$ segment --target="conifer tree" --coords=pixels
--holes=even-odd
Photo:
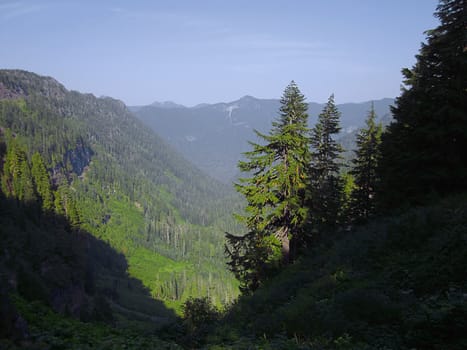
[[[342,185],[339,176],[340,161],[343,150],[342,146],[334,139],[341,129],[339,125],[340,113],[337,108],[334,101],[334,95],[331,95],[321,114],[319,115],[317,123],[312,130],[311,141],[312,150],[311,176],[311,199],[312,221],[315,232],[334,227],[337,223],[339,210]]]
[[[258,138],[264,141],[265,145],[249,142],[254,149],[244,154],[247,160],[239,162],[239,169],[253,176],[246,178],[242,178],[235,188],[247,199],[246,214],[237,216],[248,228],[248,234],[242,237],[237,237],[227,234],[226,252],[230,260],[229,266],[243,284],[244,291],[255,289],[264,278],[268,266],[286,264],[294,257],[298,246],[303,237],[303,227],[308,218],[308,211],[306,207],[310,158],[307,104],[297,85],[292,81],[286,88],[282,97],[279,117],[272,125],[272,129],[268,135],[256,131]]]
[[[36,152],[32,157],[32,168],[31,170],[37,192],[42,199],[42,203],[43,209],[48,210],[53,210],[54,204],[50,181],[49,175],[47,171],[44,163],[42,158],[40,154]]]
[[[427,31],[427,43],[422,45],[414,68],[402,70],[405,80],[401,95],[397,98],[393,112],[395,121],[388,127],[382,138],[382,161],[378,171],[381,177],[379,192],[380,203],[383,210],[401,206],[403,204],[422,204],[429,196],[449,194],[467,190],[467,91],[466,86],[467,72],[466,25],[467,10],[465,0],[441,0],[435,14],[441,22],[436,29]]]
[[[382,127],[381,123],[376,123],[376,115],[373,103],[366,119],[366,126],[358,131],[356,139],[356,144],[355,157],[352,161],[353,167],[350,173],[354,176],[355,186],[351,196],[351,221],[363,221],[375,213],[375,191],[378,179],[376,173],[377,166],[380,156],[380,152],[379,148],[381,141]]]
[[[31,172],[26,153],[13,139],[9,144],[3,168],[2,187],[3,192],[8,196],[14,197],[21,201],[30,202],[34,202],[37,198]]]
[[[19,198],[22,194],[21,181],[21,171],[22,165],[26,160],[26,155],[24,151],[20,149],[16,142],[12,141],[8,146],[5,162],[3,168],[3,179],[2,184],[4,193],[8,196]]]
[[[21,163],[20,172],[21,174],[19,184],[20,191],[17,195],[19,200],[28,203],[32,203],[37,201],[37,197],[35,188],[30,167],[26,157]]]
[[[61,196],[61,191],[58,190],[53,192],[54,196],[54,210],[57,215],[65,215],[65,213],[62,195]]]

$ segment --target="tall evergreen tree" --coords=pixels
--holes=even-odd
[[[20,201],[33,202],[37,199],[31,172],[26,153],[17,143],[15,140],[12,140],[8,148],[3,167],[2,186],[2,190],[7,195],[19,199]]]
[[[341,182],[339,178],[339,172],[342,146],[334,139],[341,129],[339,125],[340,113],[337,108],[334,101],[334,95],[331,95],[321,114],[319,115],[318,120],[312,131],[311,140],[312,152],[311,175],[311,197],[312,219],[315,231],[321,231],[333,227],[337,224],[341,192]]]
[[[434,15],[442,22],[436,29],[427,31],[427,43],[422,45],[415,66],[411,69],[404,69],[405,84],[393,110],[395,120],[383,135],[382,146],[382,161],[378,171],[381,177],[380,196],[382,209],[398,208],[402,203],[413,204],[423,203],[428,196],[448,194],[467,190],[467,127],[467,91],[466,87],[467,67],[466,33],[467,13],[465,0],[441,0]]]
[[[43,160],[41,155],[37,152],[32,155],[32,167],[31,171],[37,191],[42,201],[42,205],[45,210],[53,210],[54,206],[54,201],[52,192],[51,187],[49,175],[47,171]]]
[[[28,203],[32,203],[37,201],[37,196],[32,176],[30,167],[26,157],[25,156],[25,160],[21,163],[20,172],[21,174],[19,182],[19,186],[20,190],[17,195],[19,200]]]
[[[352,161],[353,167],[350,173],[354,176],[355,186],[351,196],[351,213],[353,221],[363,221],[375,213],[375,191],[378,179],[376,173],[377,166],[380,156],[380,152],[379,148],[381,141],[382,127],[381,123],[376,123],[376,115],[373,103],[366,120],[366,127],[362,128],[357,134],[356,143],[355,157]]]
[[[267,264],[287,263],[294,257],[298,246],[303,237],[303,227],[308,218],[308,211],[306,207],[310,158],[310,152],[307,106],[305,98],[293,80],[286,88],[282,97],[279,117],[272,125],[272,129],[268,135],[256,132],[258,138],[264,141],[265,145],[249,142],[254,150],[244,153],[247,160],[239,162],[239,169],[253,176],[248,178],[242,178],[235,188],[247,199],[246,214],[237,216],[245,224],[250,233],[240,238],[227,234],[227,242],[226,251],[230,260],[230,267],[247,289],[255,289],[263,278],[264,270]]]

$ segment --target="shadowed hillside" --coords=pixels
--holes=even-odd
[[[124,256],[105,243],[84,230],[76,227],[65,217],[49,211],[43,211],[39,204],[6,198],[2,193],[0,197],[0,248],[2,253],[0,257],[1,300],[0,311],[1,326],[0,338],[8,338],[23,346],[41,343],[43,347],[69,343],[69,348],[82,345],[99,344],[113,332],[116,342],[127,342],[126,336],[119,329],[126,329],[130,332],[152,332],[176,318],[174,312],[166,308],[162,302],[152,298],[149,291],[140,280],[128,276],[128,263]],[[0,345],[12,344],[0,341]],[[111,331],[111,327],[117,327],[115,331]],[[155,337],[152,342],[159,342]]]
[[[22,201],[39,201],[46,209],[65,216],[74,226],[85,230],[108,244],[127,258],[129,275],[142,281],[154,298],[160,299],[176,308],[188,297],[209,293],[217,303],[232,300],[238,293],[234,279],[225,268],[223,250],[223,231],[237,229],[231,213],[240,201],[231,189],[205,176],[132,115],[121,102],[108,98],[100,98],[67,90],[55,80],[26,72],[2,70],[0,74],[1,95],[0,104],[0,127],[6,149],[2,185],[3,192]],[[30,188],[34,180],[38,185],[37,190]]]

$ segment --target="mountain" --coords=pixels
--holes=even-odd
[[[184,105],[178,104],[174,102],[170,101],[167,101],[161,102],[156,101],[149,105],[158,108],[168,109],[179,108],[186,108]],[[128,109],[133,112],[136,112],[140,110],[146,106],[129,106]]]
[[[0,220],[2,231],[0,268],[2,276],[8,276],[8,288],[28,300],[37,296],[58,311],[79,317],[93,306],[84,306],[97,300],[115,322],[135,322],[175,316],[167,307],[179,309],[182,301],[192,296],[209,295],[218,304],[231,301],[238,293],[236,280],[225,268],[223,246],[224,232],[239,229],[230,214],[240,208],[240,201],[231,188],[211,179],[187,161],[163,140],[131,114],[122,102],[109,98],[101,98],[68,90],[54,79],[19,70],[0,70],[0,97],[1,205]],[[155,299],[162,301],[154,307]]]
[[[158,102],[156,101],[152,103],[151,106],[162,108],[170,109],[175,108],[187,108],[183,105],[181,105],[170,101]]]
[[[201,169],[213,177],[225,183],[230,183],[238,176],[237,163],[242,153],[249,150],[248,141],[256,141],[254,129],[264,133],[268,132],[271,126],[271,122],[277,117],[280,104],[278,99],[260,99],[250,96],[244,96],[238,100],[228,103],[204,104],[189,108],[185,108],[151,105],[132,109],[136,116],[153,129],[167,141]],[[342,114],[341,121],[343,142],[345,147],[353,148],[355,131],[364,125],[364,121],[370,108],[371,101],[361,103],[349,103],[337,105]],[[380,120],[387,124],[391,119],[389,106],[393,103],[393,99],[386,98],[374,102],[376,112]],[[309,103],[310,127],[315,123],[324,104]]]

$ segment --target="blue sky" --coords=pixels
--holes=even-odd
[[[425,39],[424,31],[436,27],[438,22],[433,16],[438,0],[273,0],[225,1],[221,0],[111,1],[36,0],[24,1],[0,0],[0,68],[19,68],[54,77],[70,89],[118,98],[130,105],[140,105],[169,100],[188,105],[234,100],[246,94],[262,98],[278,98],[291,80],[295,80],[309,101],[322,102],[333,92],[338,103],[363,101],[400,95],[401,68],[413,66],[421,42]]]

